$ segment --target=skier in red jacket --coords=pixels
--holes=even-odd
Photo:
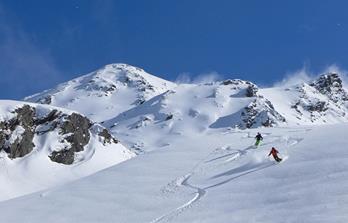
[[[278,157],[278,153],[279,153],[273,146],[268,156],[272,155],[274,159],[278,162],[282,161],[282,159]]]

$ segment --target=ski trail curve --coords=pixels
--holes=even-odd
[[[166,222],[167,222],[178,216],[180,214],[187,209],[191,207],[197,202],[206,194],[206,190],[203,189],[193,185],[192,186],[189,182],[190,177],[191,179],[192,174],[188,174],[183,178],[185,179],[181,182],[181,186],[182,186],[195,190],[195,196],[190,200],[184,204],[168,213],[161,216],[151,221],[151,223]]]
[[[190,178],[194,175],[196,171],[202,164],[223,158],[225,156],[214,159],[212,159],[207,161],[207,158],[214,154],[218,150],[222,148],[217,148],[209,153],[208,155],[195,165],[189,174],[185,175],[184,175],[182,179],[178,185],[181,186],[194,190],[195,190],[193,198],[184,204],[174,209],[168,213],[161,216],[151,221],[150,223],[168,222],[172,220],[183,212],[189,208],[190,208],[202,198],[207,192],[205,188],[201,188],[197,186],[193,185],[189,183]],[[253,146],[249,146],[243,150],[238,150],[228,155],[235,155],[226,161],[224,162],[228,162],[246,154],[246,151],[253,148]]]

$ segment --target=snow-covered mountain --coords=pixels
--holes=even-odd
[[[267,88],[259,88],[254,84],[248,81],[238,80],[228,80],[221,82],[198,84],[176,84],[156,77],[147,73],[139,68],[124,64],[110,64],[94,72],[62,84],[53,89],[25,98],[26,101],[48,104],[78,111],[95,121],[101,122],[113,119],[118,122],[123,116],[127,116],[131,113],[137,113],[137,125],[141,125],[151,120],[151,116],[155,116],[163,112],[173,117],[184,116],[188,113],[199,113],[201,108],[207,117],[203,125],[214,128],[223,127],[255,128],[261,126],[271,126],[287,124],[291,125],[337,123],[348,120],[348,94],[342,85],[342,81],[337,73],[322,74],[318,79],[308,83],[303,83],[292,86]],[[157,107],[149,105],[155,101],[159,101]],[[149,120],[143,116],[148,116]]]
[[[141,104],[145,101],[174,87],[174,83],[156,77],[147,73],[142,69],[124,64],[110,64],[100,69],[62,84],[52,89],[25,98],[26,101],[57,106],[77,111],[85,115],[94,121],[103,121],[111,118],[122,112]]]
[[[198,84],[175,84],[155,77],[138,68],[123,64],[111,64],[97,71],[60,85],[52,89],[25,99],[42,104],[2,101],[0,115],[0,141],[3,169],[1,173],[5,195],[18,190],[23,194],[45,188],[49,189],[27,196],[0,203],[0,214],[3,221],[10,222],[39,222],[43,219],[52,222],[125,222],[129,223],[194,222],[220,223],[233,222],[348,222],[346,205],[348,194],[346,136],[348,117],[348,94],[338,74],[334,73],[323,74],[314,80],[290,86],[261,88],[250,82],[238,79]],[[284,162],[277,163],[267,154],[274,145],[279,151]],[[109,166],[113,167],[68,184],[50,188],[97,171]],[[260,131],[264,138],[259,147],[254,147],[254,136]],[[18,216],[18,209],[25,210]],[[134,152],[142,155],[135,156]]]
[[[306,83],[283,87],[261,88],[250,82],[237,79],[201,84],[175,84],[158,78],[145,72],[138,68],[123,64],[111,64],[97,71],[60,85],[54,89],[26,98],[26,100],[52,104],[69,109],[74,109],[93,119],[100,122],[108,128],[130,148],[139,152],[168,144],[160,137],[164,131],[173,135],[183,134],[187,131],[201,133],[208,130],[228,127],[241,129],[248,128],[283,126],[329,124],[344,122],[348,121],[348,95],[338,74],[330,73],[322,75],[316,80]],[[146,145],[137,135],[146,135],[148,139]]]
[[[80,178],[121,162],[133,157],[135,155],[122,145],[104,128],[98,124],[94,124],[87,118],[80,114],[68,110],[45,105],[41,105],[14,101],[0,101],[0,161],[1,165],[0,172],[0,200],[8,199],[17,196],[55,186]]]

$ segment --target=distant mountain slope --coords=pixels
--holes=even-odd
[[[94,124],[86,117],[77,113],[68,110],[50,106],[14,101],[0,101],[0,164],[2,168],[0,168],[0,200],[7,199],[50,187],[59,185],[88,175],[131,158],[135,155],[122,145],[104,128],[98,124]]]
[[[59,85],[55,88],[25,98],[26,101],[52,105],[78,111],[95,121],[103,121],[114,117],[120,113],[136,106],[153,97],[173,88],[175,84],[146,73],[144,70],[125,64],[110,64],[94,72]]]

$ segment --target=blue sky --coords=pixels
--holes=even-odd
[[[89,72],[109,63],[122,62],[140,67],[153,74],[169,80],[175,80],[183,73],[188,73],[192,78],[214,72],[225,78],[237,78],[249,80],[261,85],[268,85],[284,78],[287,73],[301,69],[304,65],[314,72],[320,72],[330,65],[335,64],[343,68],[348,67],[348,22],[348,1],[300,0],[285,1],[273,0],[266,1],[252,0],[177,0],[173,1],[153,0],[64,0],[54,1],[36,0],[30,1],[0,0],[0,99],[18,99],[54,86],[59,83]]]

